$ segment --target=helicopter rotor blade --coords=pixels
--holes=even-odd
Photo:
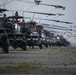
[[[68,22],[56,20],[56,22],[59,22],[69,24],[74,24],[72,22]]]
[[[57,20],[48,19],[38,18],[33,18],[36,19],[44,20],[51,21],[63,23],[70,24],[74,24],[72,22],[68,22]]]
[[[65,7],[60,5],[54,5],[41,3],[38,5],[50,6],[57,8],[61,8],[61,9],[65,10]],[[34,4],[36,3],[28,1],[19,0],[15,0],[17,1],[29,3]]]
[[[45,28],[49,28],[61,30],[66,30],[67,32],[68,29],[59,28],[53,27],[47,27]]]
[[[17,11],[29,13],[40,14],[52,16],[55,16],[59,14],[48,13],[38,12],[28,11],[16,10],[8,10],[11,11]],[[63,15],[63,14],[62,13],[62,15]]]
[[[9,10],[0,8],[0,12],[4,12]]]
[[[40,5],[52,6],[56,8],[61,8],[61,9],[65,10],[65,7],[63,6],[58,5],[54,5],[46,4],[40,3]]]
[[[44,26],[50,26],[62,28],[67,28],[67,27],[56,25],[47,24],[41,23],[37,23]]]

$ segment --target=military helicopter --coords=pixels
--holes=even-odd
[[[16,30],[15,25],[18,21],[18,19],[24,18],[20,16],[19,17],[17,12],[16,11],[15,16],[13,16],[7,17],[5,13],[4,16],[0,18],[1,24],[0,32],[1,34],[1,40],[0,38],[1,45],[2,49],[3,47],[3,52],[8,53],[8,49],[10,45],[14,48],[20,47],[21,48],[24,50],[26,50],[26,44],[25,40],[26,42],[25,38],[25,34],[21,33],[19,33],[19,30]],[[13,20],[10,20],[11,17]],[[9,30],[8,32],[6,31]],[[9,44],[8,42],[9,40]],[[4,39],[6,40],[3,40]]]
[[[54,34],[49,32],[48,30],[44,29],[43,28],[43,32],[41,41],[43,45],[44,45],[47,49],[49,45],[50,47],[50,39],[53,38]]]
[[[15,12],[15,16],[9,16],[8,19],[13,19],[11,21],[14,27],[13,32],[8,34],[8,37],[10,45],[14,48],[19,48],[17,47],[21,48],[21,49],[26,51],[26,36],[28,36],[24,33],[20,33],[20,25],[17,23],[19,23],[19,19],[23,19],[23,17],[21,15],[20,17],[17,11]]]
[[[21,26],[21,33],[25,33],[29,36],[27,37],[26,38],[27,44],[28,46],[32,46],[33,49],[35,45],[40,47],[40,49],[42,49],[42,45],[40,41],[41,36],[40,38],[42,27],[43,26],[36,25],[36,22],[32,21],[28,21],[30,22],[25,23],[25,25]]]

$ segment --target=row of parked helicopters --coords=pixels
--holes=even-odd
[[[7,17],[5,13],[4,13],[3,17],[0,17],[0,47],[3,48],[3,52],[6,53],[10,52],[9,51],[9,46],[12,46],[14,49],[20,47],[18,48],[22,48],[21,49],[26,51],[27,50],[26,47],[27,46],[34,48],[34,46],[39,46],[40,49],[42,49],[44,45],[45,47],[52,46],[70,46],[70,42],[67,41],[64,37],[60,35],[54,36],[54,33],[49,32],[48,30],[44,30],[44,27],[42,25],[38,25],[36,22],[32,21],[26,22],[25,23],[24,18],[23,16],[19,16],[18,12],[16,11],[14,16],[11,16]],[[8,11],[6,9],[0,9],[0,12]],[[36,13],[40,14],[44,14],[46,13],[33,12]],[[61,22],[63,21],[56,20],[56,22]],[[22,19],[22,22],[19,21],[19,19]],[[69,22],[64,22],[70,24],[72,23]],[[55,15],[53,14],[47,14],[50,15]],[[64,14],[60,14],[58,15],[62,15]],[[44,37],[41,35],[45,35]],[[32,11],[31,13],[33,13]]]

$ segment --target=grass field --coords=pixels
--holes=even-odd
[[[35,49],[29,48],[27,46],[27,51],[24,51],[18,48],[19,49],[14,49],[10,47],[9,52],[8,54],[1,53],[3,52],[0,50],[0,74],[65,74],[63,75],[68,74],[72,74],[70,75],[76,74],[76,47],[53,47],[45,48],[45,47],[42,49],[37,48],[39,47],[35,47]]]

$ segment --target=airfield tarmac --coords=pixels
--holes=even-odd
[[[24,51],[18,48],[17,49],[13,49],[11,46],[9,49],[9,53],[7,54],[3,53],[0,49],[0,75],[14,75],[12,74],[17,75],[26,75],[24,74],[29,75],[52,75],[50,74],[54,75],[52,74],[57,75],[76,75],[76,47],[51,47],[47,48],[43,47],[43,49],[39,49],[38,47],[34,47],[36,48],[34,49],[27,47],[27,51]]]

